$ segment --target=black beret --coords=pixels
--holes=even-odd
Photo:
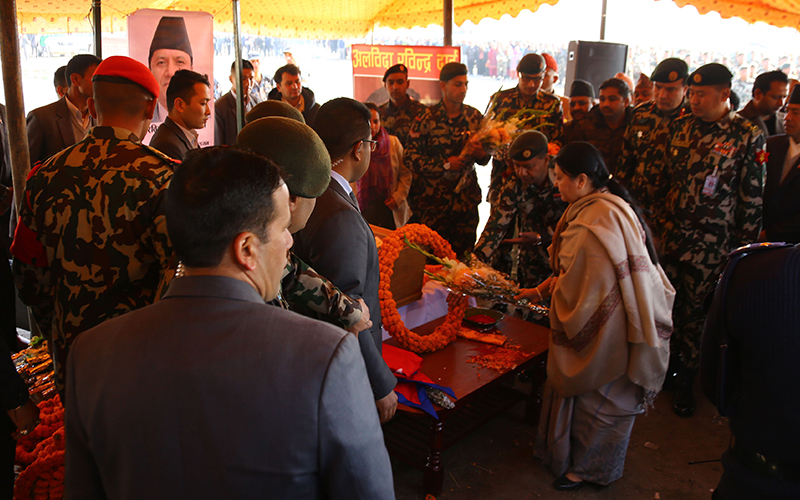
[[[519,62],[516,69],[520,73],[532,75],[538,74],[545,70],[546,64],[545,60],[540,54],[530,53],[524,56]]]
[[[292,195],[307,198],[317,198],[326,190],[330,182],[331,160],[324,143],[313,129],[304,124],[289,118],[272,116],[258,119],[246,125],[237,135],[237,145],[241,148],[251,150],[272,160],[283,169],[284,181]]]
[[[584,96],[592,98],[595,98],[595,93],[593,85],[587,81],[579,79],[575,79],[572,83],[569,97],[579,97]]]
[[[733,75],[727,67],[718,63],[710,63],[700,67],[689,76],[689,85],[696,86],[704,86],[724,84],[732,82]]]
[[[650,76],[650,80],[654,82],[666,83],[670,83],[681,80],[685,80],[688,75],[688,65],[684,60],[677,58],[667,58],[658,64]]]
[[[800,85],[795,85],[791,92],[787,102],[787,104],[800,104]]]
[[[467,68],[464,64],[456,62],[449,62],[443,66],[440,72],[439,81],[446,82],[455,77],[468,74]]]
[[[539,155],[547,150],[548,146],[548,141],[546,136],[541,132],[534,130],[528,130],[519,135],[511,144],[508,151],[508,156],[514,160],[521,161],[527,161]]]
[[[279,116],[292,119],[301,123],[306,124],[305,120],[301,112],[296,108],[283,101],[275,100],[268,100],[259,103],[246,114],[245,119],[248,124],[258,119],[273,116]]]
[[[183,51],[189,55],[190,59],[193,58],[192,50],[189,39],[185,23],[184,18],[180,17],[168,17],[166,16],[161,18],[154,34],[149,51],[148,64],[152,59],[153,55],[156,50],[165,49],[170,49]]]
[[[397,64],[387,69],[383,77],[382,81],[385,82],[389,75],[396,73],[402,73],[408,76],[408,70],[406,66],[402,64]]]

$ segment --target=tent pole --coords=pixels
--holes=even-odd
[[[602,0],[602,11],[601,15],[600,34],[600,41],[605,41],[606,14],[607,16],[607,0]]]
[[[232,9],[234,26],[234,44],[235,66],[235,79],[234,81],[236,98],[237,131],[240,131],[244,125],[244,102],[243,93],[242,70],[242,55],[241,38],[240,34],[241,30],[240,5],[239,0],[232,0]]]
[[[102,0],[93,0],[93,8],[92,12],[93,16],[94,43],[95,53],[97,57],[102,59],[102,49],[101,8]]]
[[[8,0],[0,2],[0,58],[2,62],[3,81],[7,106],[7,126],[12,164],[12,175],[16,208],[18,214],[25,187],[26,178],[30,168],[30,159],[24,108],[18,32],[17,33],[16,0]]]
[[[453,42],[452,39],[453,23],[453,19],[454,7],[453,0],[443,0],[443,19],[444,41],[444,46],[452,46]]]

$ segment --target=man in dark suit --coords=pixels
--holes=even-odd
[[[214,135],[215,139],[215,145],[225,145],[232,146],[236,144],[236,138],[239,131],[237,123],[235,84],[235,61],[231,66],[230,82],[235,86],[227,93],[215,101],[214,109],[215,123]],[[254,71],[253,66],[248,60],[241,60],[244,101],[244,114],[248,112],[259,102],[257,97],[252,91],[254,80]]]
[[[156,131],[150,141],[150,146],[159,150],[172,158],[182,160],[188,151],[199,147],[197,130],[205,127],[211,113],[210,104],[212,97],[208,78],[204,75],[188,70],[178,70],[171,79],[167,91],[167,100],[169,115]]]
[[[782,107],[787,96],[788,82],[788,75],[778,70],[761,73],[754,81],[752,93],[753,97],[739,113],[743,117],[751,121],[761,129],[765,137],[784,133],[784,129],[780,114],[778,112]]]
[[[311,89],[302,87],[301,74],[299,67],[293,64],[288,64],[278,69],[273,77],[276,87],[269,92],[268,97],[269,100],[279,100],[287,103],[299,110],[305,119],[305,123],[314,128],[315,119],[320,108],[320,104],[316,102],[314,93]]]
[[[106,322],[82,334],[70,357],[66,422],[67,447],[65,497],[86,499],[213,498],[394,499],[391,468],[355,336],[342,330],[263,303],[276,297],[291,243],[289,193],[275,164],[261,156],[231,148],[208,148],[190,152],[172,180],[166,209],[168,229],[177,254],[185,267],[185,276],[173,280],[163,301]]]
[[[361,214],[349,183],[357,181],[369,168],[371,148],[375,143],[371,138],[369,109],[357,101],[347,98],[336,98],[322,106],[316,118],[315,129],[327,148],[333,163],[330,183],[326,191],[319,197],[306,226],[295,234],[294,253],[353,299],[363,298],[370,311],[373,326],[359,334],[359,342],[382,423],[391,418],[396,410],[397,397],[393,391],[396,380],[381,356],[382,339],[378,290],[380,275],[377,250],[373,233]]]
[[[785,133],[767,138],[767,177],[764,191],[763,220],[763,229],[760,237],[761,241],[782,241],[800,244],[800,87],[795,86],[789,99],[785,119]]]
[[[66,71],[69,88],[65,96],[53,103],[33,110],[27,116],[27,128],[31,165],[43,160],[83,139],[88,130],[93,124],[88,108],[87,101],[92,95],[92,77],[101,59],[91,54],[80,54],[75,56],[68,62]]]

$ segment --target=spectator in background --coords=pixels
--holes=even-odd
[[[268,97],[271,100],[280,100],[287,103],[296,108],[303,114],[306,124],[313,128],[316,116],[321,106],[316,102],[314,92],[310,89],[303,87],[301,79],[301,73],[299,68],[295,65],[290,63],[279,68],[274,75],[274,80],[276,87],[269,92]]]
[[[55,71],[54,78],[54,87],[59,99],[63,97],[67,93],[69,86],[68,80],[66,74],[66,65],[60,67]]]
[[[188,70],[179,70],[173,76],[167,89],[167,102],[169,114],[153,135],[150,141],[150,146],[175,159],[182,160],[188,151],[199,147],[197,130],[205,127],[211,113],[210,107],[212,99],[210,85],[207,76]]]
[[[743,117],[751,121],[761,129],[765,137],[784,133],[784,127],[782,121],[782,116],[778,116],[778,111],[782,108],[788,94],[788,77],[782,71],[769,71],[758,76],[753,85],[752,98],[739,113]]]

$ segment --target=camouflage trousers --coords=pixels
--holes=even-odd
[[[450,243],[459,260],[463,259],[464,255],[472,252],[476,242],[476,234],[479,218],[477,206],[465,211],[457,211],[437,210],[418,208],[414,208],[414,214],[409,222],[423,224],[429,227]]]
[[[676,294],[673,309],[673,332],[670,344],[671,352],[680,356],[681,362],[688,368],[696,371],[699,367],[700,359],[699,355],[702,333],[706,316],[704,302],[707,295],[714,291],[718,277],[722,270],[723,265],[706,265],[683,262],[665,257],[662,262],[663,268],[673,286],[676,290]]]

